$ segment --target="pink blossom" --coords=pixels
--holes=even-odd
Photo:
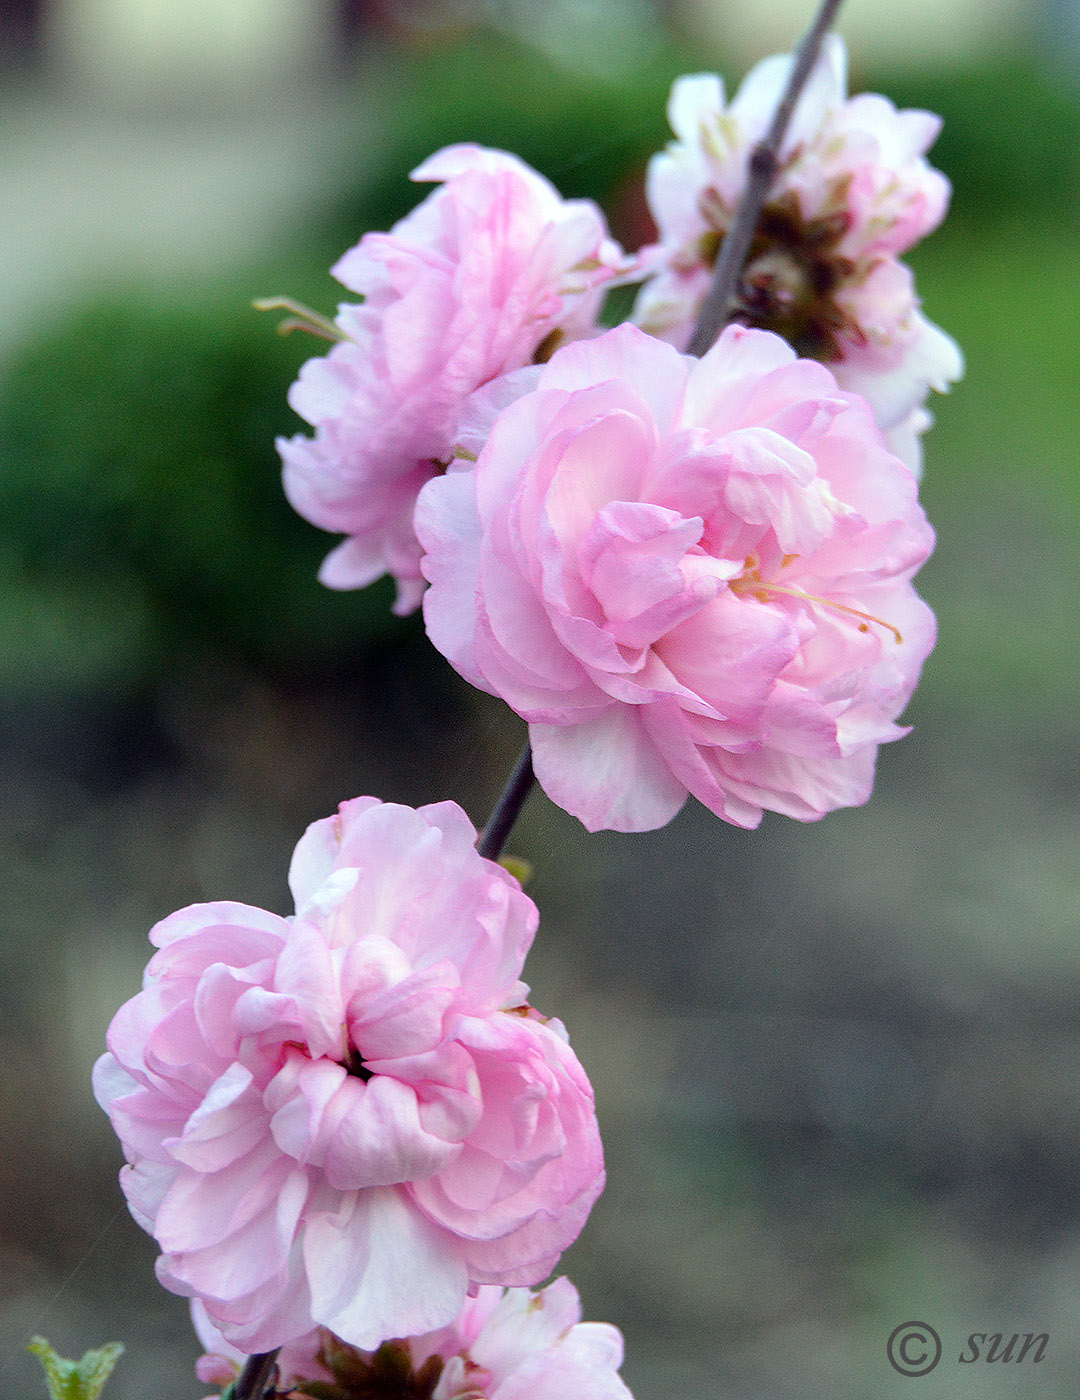
[[[568,1279],[560,1278],[539,1291],[482,1286],[448,1327],[424,1335],[391,1341],[374,1353],[349,1347],[324,1329],[310,1333],[278,1356],[279,1388],[304,1393],[309,1382],[336,1382],[345,1394],[390,1394],[389,1378],[398,1381],[392,1393],[432,1396],[432,1400],[630,1400],[630,1393],[617,1374],[623,1355],[622,1337],[616,1328],[606,1324],[582,1323],[579,1295]],[[235,1378],[242,1360],[195,1304],[192,1317],[207,1353],[196,1368],[203,1382],[223,1386]]]
[[[296,510],[319,527],[349,536],[325,561],[319,577],[332,588],[354,588],[389,572],[398,581],[397,612],[408,613],[417,607],[424,587],[411,515],[419,488],[450,461],[458,409],[466,395],[493,378],[545,356],[556,343],[592,333],[605,286],[630,263],[607,234],[603,216],[589,200],[564,201],[549,182],[511,154],[458,144],[436,153],[412,173],[413,180],[443,183],[388,234],[369,233],[331,269],[348,290],[362,294],[363,304],[342,303],[335,323],[342,339],[326,356],[307,361],[290,393],[290,404],[317,432],[279,441],[286,493]]]
[[[604,1180],[591,1088],[558,1023],[528,1008],[519,975],[538,920],[535,907],[507,871],[476,854],[474,827],[453,802],[413,810],[360,797],[310,827],[296,848],[289,875],[298,913],[290,919],[232,902],[191,906],[157,924],[143,990],[116,1013],[94,1087],[126,1150],[122,1184],[134,1217],[159,1243],[158,1278],[172,1291],[199,1299],[221,1333],[244,1352],[268,1350],[324,1326],[352,1345],[373,1349],[386,1338],[429,1331],[455,1319],[472,1284],[536,1284],[579,1232]]]
[[[501,697],[529,723],[536,776],[553,800],[594,829],[645,830],[663,825],[680,809],[688,791],[729,822],[752,828],[767,808],[807,821],[869,797],[877,746],[906,732],[895,724],[934,640],[933,616],[909,584],[933,544],[911,471],[885,449],[866,403],[840,390],[825,366],[800,359],[774,334],[731,326],[699,361],[627,325],[558,352],[540,373],[538,386],[496,416],[473,472],[453,471],[424,488],[416,515],[429,580],[424,614],[430,637],[467,680]]]
[[[761,218],[740,287],[741,321],[782,334],[800,354],[827,362],[841,385],[868,399],[893,448],[918,469],[919,431],[929,419],[921,408],[930,387],[943,391],[963,373],[961,354],[952,339],[922,315],[910,272],[896,258],[941,222],[950,196],[948,181],[923,158],[941,127],[940,119],[925,111],[895,109],[884,97],[868,94],[846,98],[846,55],[842,39],[831,36],[800,100],[781,151],[782,165]],[[713,264],[745,186],[750,152],[766,132],[791,70],[792,57],[781,54],[756,65],[729,104],[720,78],[707,74],[677,79],[667,109],[677,139],[651,160],[646,185],[661,241],[645,255],[654,272],[641,291],[633,317],[638,324],[682,348],[686,344],[710,282]]]

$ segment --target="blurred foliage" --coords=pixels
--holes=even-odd
[[[283,341],[249,309],[252,295],[288,292],[329,312],[340,294],[325,269],[368,228],[387,227],[423,196],[406,172],[436,148],[461,139],[513,150],[552,178],[566,195],[602,198],[622,239],[632,245],[650,236],[639,185],[646,158],[666,140],[665,100],[672,75],[699,65],[674,52],[649,52],[637,73],[615,80],[572,75],[504,37],[472,34],[461,47],[395,56],[390,80],[381,84],[387,139],[375,182],[347,190],[269,266],[241,269],[225,283],[131,286],[45,328],[12,356],[0,393],[0,691],[106,690],[151,678],[178,647],[223,647],[281,674],[349,665],[368,645],[401,635],[402,624],[389,615],[389,587],[335,595],[316,583],[317,564],[335,541],[297,518],[283,499],[274,437],[304,430],[284,397],[302,359],[322,350],[297,335]],[[937,406],[941,425],[929,439],[928,504],[933,518],[990,475],[1002,489],[1054,500],[1059,522],[1075,521],[1080,492],[1074,463],[1080,401],[1073,364],[1080,291],[1080,103],[1036,66],[1019,59],[952,73],[911,75],[861,74],[853,87],[883,90],[899,105],[929,106],[947,118],[932,157],[955,181],[955,218],[914,257],[927,313],[963,342],[969,378]],[[1033,634],[1021,618],[1002,624],[999,608],[992,626],[969,640],[1013,678],[1032,664]],[[998,607],[949,574],[947,552],[939,577],[963,609]],[[362,134],[362,96],[357,94],[357,133]]]
[[[966,352],[967,374],[949,396],[931,403],[938,421],[929,436],[922,499],[939,532],[938,549],[920,576],[920,587],[938,614],[941,640],[916,703],[920,706],[962,705],[975,688],[981,705],[994,704],[999,718],[1034,736],[1033,716],[1055,717],[1065,732],[1075,724],[1075,597],[1080,588],[1080,476],[1076,443],[1080,441],[1080,377],[1071,347],[1080,339],[1080,238],[1076,231],[1013,217],[977,230],[958,223],[933,238],[916,257],[920,291],[929,314],[955,336]]]
[[[1080,206],[1080,103],[1077,92],[1032,56],[1012,55],[959,70],[926,70],[895,77],[887,73],[862,74],[856,88],[883,92],[899,107],[921,107],[943,115],[945,124],[931,151],[932,163],[947,174],[955,185],[951,221],[969,221],[986,229],[1002,219],[1060,219],[1075,228]]]
[[[286,345],[242,302],[219,303],[200,288],[182,305],[143,287],[124,298],[88,306],[28,344],[11,366],[0,402],[0,517],[7,523],[0,560],[0,683],[11,689],[54,684],[99,685],[149,665],[178,644],[193,641],[239,650],[278,670],[344,659],[390,628],[387,590],[332,595],[315,581],[319,560],[333,541],[295,516],[283,498],[274,438],[302,427],[284,398],[299,358],[294,342]]]
[[[407,173],[438,148],[458,142],[470,142],[511,151],[551,179],[565,197],[588,197],[601,201],[615,217],[616,236],[630,241],[635,230],[619,229],[618,205],[624,192],[634,204],[647,157],[671,137],[664,110],[673,76],[696,66],[689,56],[663,47],[644,50],[640,69],[615,81],[565,71],[541,53],[497,33],[478,32],[460,46],[413,53],[387,89],[386,127],[395,134],[378,181],[345,192],[320,229],[333,260],[368,227],[387,227],[422,198],[425,187],[410,184]]]

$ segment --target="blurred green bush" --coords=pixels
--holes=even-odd
[[[0,686],[111,684],[155,668],[165,653],[193,642],[239,650],[276,669],[334,661],[387,631],[388,598],[382,591],[333,596],[315,582],[315,571],[331,540],[296,517],[283,498],[274,435],[302,427],[284,402],[299,356],[245,305],[197,295],[181,306],[147,288],[86,307],[27,344],[9,369],[0,402],[0,517],[4,522],[0,561]]]
[[[1080,101],[1076,90],[1032,56],[1011,55],[962,69],[892,75],[884,72],[861,75],[857,87],[885,93],[899,107],[921,107],[943,115],[944,127],[932,149],[931,160],[950,177],[955,188],[950,220],[988,229],[1000,220],[1019,219],[1036,223],[1058,222],[1073,234],[1080,209]]]

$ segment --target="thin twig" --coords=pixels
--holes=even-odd
[[[235,1383],[232,1394],[232,1400],[262,1400],[267,1390],[279,1350],[275,1350],[268,1352],[249,1356],[238,1379]]]
[[[712,282],[687,349],[689,354],[703,356],[738,309],[737,290],[767,195],[779,168],[779,153],[797,102],[820,53],[823,41],[843,0],[822,0],[818,13],[801,41],[787,86],[766,135],[754,148],[749,158],[748,181],[731,225],[721,244]]]
[[[477,849],[480,855],[493,860],[498,858],[525,801],[535,782],[530,746],[528,742],[518,759],[489,819],[477,842]]]

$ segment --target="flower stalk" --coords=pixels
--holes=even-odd
[[[232,1400],[262,1400],[268,1389],[272,1378],[279,1349],[275,1349],[269,1352],[256,1354],[249,1356],[234,1386]]]
[[[735,312],[737,291],[758,222],[770,188],[778,172],[780,149],[799,98],[820,53],[823,42],[843,0],[822,0],[817,14],[801,41],[787,86],[765,137],[751,152],[747,184],[732,224],[721,245],[712,283],[687,348],[689,354],[700,356],[706,353]]]
[[[488,859],[497,860],[528,795],[535,783],[535,775],[533,770],[531,746],[527,743],[517,760],[504,789],[477,843],[478,854]]]

